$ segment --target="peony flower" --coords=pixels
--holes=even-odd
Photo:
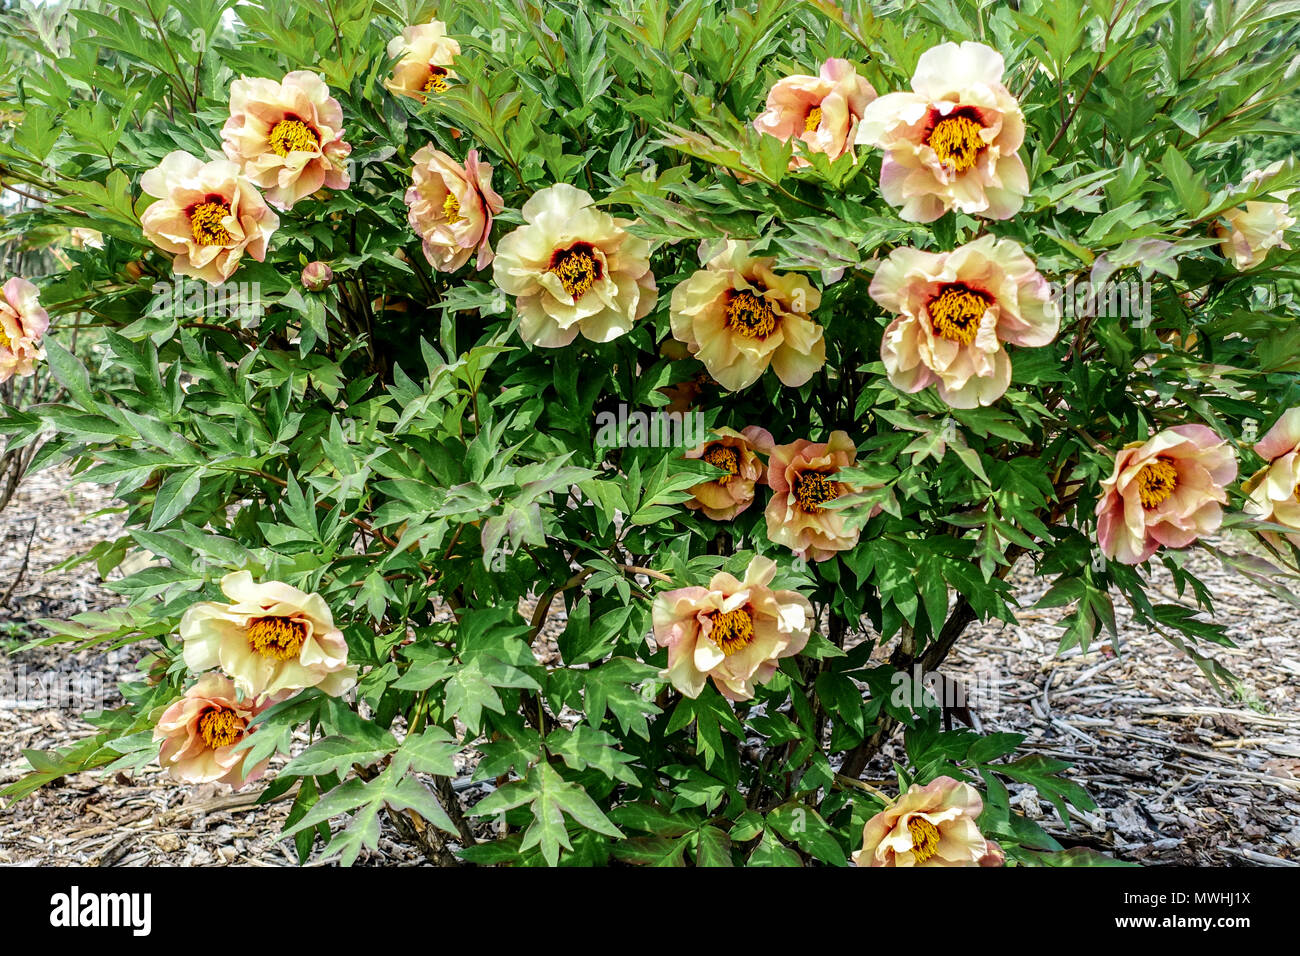
[[[822,328],[808,317],[820,303],[821,294],[800,274],[772,272],[775,258],[750,258],[747,242],[729,240],[720,252],[673,291],[670,302],[671,332],[703,363],[711,376],[724,388],[736,392],[753,384],[770,365],[782,383],[793,388],[804,384],[825,364],[826,352]]]
[[[446,35],[446,24],[435,19],[429,23],[406,27],[401,36],[391,39],[386,50],[390,58],[400,58],[385,85],[392,92],[413,97],[422,102],[431,94],[443,93],[448,87],[448,79],[455,75],[450,69],[455,57],[462,52],[458,41]]]
[[[538,347],[562,347],[572,342],[579,332],[591,341],[606,342],[625,334],[652,309],[658,293],[649,262],[649,242],[626,231],[629,220],[617,219],[595,208],[590,194],[567,184],[555,184],[534,194],[521,209],[525,223],[500,240],[493,265],[495,282],[504,292],[516,296],[521,338]]]
[[[240,174],[238,167],[227,159],[205,162],[179,149],[167,155],[159,166],[145,173],[140,184],[148,195],[160,198],[146,209],[141,218],[144,236],[163,251],[173,255],[173,272],[219,285],[234,273],[245,251],[257,261],[264,260],[270,237],[279,226],[278,216],[269,208],[251,182]]]
[[[260,777],[269,762],[269,758],[247,771],[243,768],[247,751],[235,747],[247,734],[250,721],[270,704],[269,700],[239,699],[234,682],[221,674],[209,673],[200,677],[197,683],[163,712],[154,730],[154,739],[162,742],[159,757],[160,763],[174,779],[187,783],[223,782],[237,788]]]
[[[494,214],[500,212],[504,205],[503,200],[491,187],[492,166],[480,163],[477,150],[470,149],[463,167],[446,154],[430,146],[425,146],[414,155],[413,184],[406,192],[405,201],[409,208],[409,223],[422,240],[425,256],[435,269],[446,272],[454,271],[464,265],[477,248],[476,268],[483,269],[493,260],[489,240]]]
[[[248,571],[227,573],[220,586],[233,603],[201,602],[190,607],[182,617],[179,630],[184,644],[183,656],[189,669],[200,671],[219,666],[249,696],[314,687],[337,697],[356,684],[357,668],[347,664],[347,645],[342,633],[335,627],[330,609],[319,595],[306,593],[278,581],[256,584]]]
[[[909,248],[895,249],[877,270],[868,291],[883,308],[898,314],[885,331],[880,354],[892,385],[910,394],[936,384],[940,398],[955,409],[991,404],[1004,394],[1011,380],[1011,362],[1001,343],[1032,347],[1048,345],[1059,331],[1060,311],[1046,280],[1016,242],[985,235],[949,253],[931,253]]]
[[[1233,449],[1205,425],[1191,424],[1167,428],[1147,440],[1129,443],[1117,453],[1113,474],[1102,482],[1102,491],[1095,511],[1098,516],[1098,542],[1105,557],[1126,564],[1138,564],[1148,559],[1161,545],[1178,549],[1219,528],[1222,518],[1222,506],[1227,500],[1225,487],[1237,477],[1237,465]]]
[[[844,431],[833,431],[828,442],[816,443],[801,439],[791,444],[774,446],[769,453],[767,482],[773,493],[765,513],[768,537],[772,542],[790,547],[797,556],[818,561],[828,560],[837,552],[851,549],[858,543],[860,528],[848,532],[845,519],[838,511],[820,507],[825,503],[846,495],[862,491],[865,487],[837,480],[835,476],[838,471],[855,463],[856,447]],[[872,516],[880,511],[878,507],[872,510]]]
[[[1218,233],[1223,239],[1220,247],[1223,254],[1240,272],[1252,268],[1263,262],[1272,247],[1288,250],[1292,248],[1284,241],[1284,231],[1296,225],[1297,219],[1289,214],[1289,202],[1248,201],[1244,206],[1224,212],[1223,219],[1227,222],[1218,227]],[[1246,188],[1276,174],[1282,167],[1282,161],[1277,161],[1264,169],[1251,172],[1245,176],[1239,188]],[[1295,190],[1285,190],[1277,193],[1278,198],[1286,200]]]
[[[19,277],[12,277],[0,287],[0,384],[16,376],[29,376],[34,374],[34,363],[46,356],[39,342],[50,326],[48,313],[40,306],[38,288],[27,280]]]
[[[982,801],[977,791],[968,784],[943,775],[924,787],[914,784],[892,804],[868,820],[863,828],[863,847],[851,855],[857,866],[901,867],[920,866],[998,866],[1004,862],[1004,854],[997,843],[982,836],[975,822],[982,811]]]
[[[806,151],[824,153],[832,162],[852,149],[859,121],[865,108],[878,95],[870,83],[860,75],[848,60],[831,58],[825,61],[818,76],[800,75],[788,76],[776,82],[767,97],[766,110],[753,123],[757,130],[785,141],[796,139]],[[790,160],[790,169],[811,165],[809,161],[796,153]]]
[[[300,199],[322,188],[347,189],[350,180],[345,164],[352,147],[343,140],[343,113],[339,102],[331,96],[323,78],[310,71],[292,71],[279,82],[269,79],[244,77],[233,82],[230,89],[230,116],[222,128],[223,150],[251,182],[265,190],[265,200],[280,210],[288,210]]]
[[[660,593],[653,602],[652,615],[655,643],[668,649],[668,667],[660,674],[683,694],[694,699],[702,692],[707,678],[711,678],[720,692],[732,701],[752,699],[755,685],[767,682],[776,671],[779,659],[797,654],[807,643],[813,622],[812,604],[796,591],[773,591],[767,586],[776,573],[776,563],[758,555],[749,563],[743,582],[724,572],[715,573],[708,587],[688,587]]]
[[[727,471],[726,475],[691,486],[690,491],[694,497],[685,502],[687,508],[702,510],[707,517],[719,521],[731,521],[753,503],[756,483],[763,483],[765,467],[754,451],[769,451],[773,444],[773,438],[767,430],[757,426],[748,426],[741,433],[725,427],[714,428],[717,437],[684,454],[687,459],[701,459]]]
[[[1248,480],[1242,487],[1251,497],[1243,509],[1248,513],[1256,515],[1263,520],[1296,529],[1296,533],[1285,536],[1300,547],[1300,407],[1287,410],[1254,447],[1255,452],[1268,463]]]
[[[307,264],[303,269],[300,275],[300,279],[303,286],[308,292],[319,293],[332,284],[334,276],[332,268],[326,263],[321,261],[314,261]]]
[[[922,53],[912,80],[912,92],[888,93],[866,105],[855,142],[886,150],[881,169],[881,194],[909,222],[931,222],[951,209],[992,219],[1008,219],[1019,211],[1029,190],[1026,170],[1017,152],[1024,138],[1025,124],[1019,104],[1003,84],[1004,57],[984,44],[969,41],[939,45]]]

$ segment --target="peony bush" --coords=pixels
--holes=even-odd
[[[1035,788],[1063,820],[1095,805],[1065,763],[1018,751],[1023,737],[952,725],[968,709],[926,688],[973,621],[1017,619],[1008,573],[1017,562],[1051,582],[1039,606],[1059,609],[1062,650],[1115,631],[1115,602],[1191,656],[1221,694],[1237,693],[1212,645],[1230,643],[1185,555],[1204,548],[1289,600],[1300,568],[1300,375],[1292,201],[1300,175],[1272,111],[1298,95],[1294,5],[1253,0],[1023,0],[1019,4],[617,0],[583,3],[338,0],[328,3],[129,0],[113,9],[28,7],[2,14],[6,47],[0,183],[30,203],[2,225],[10,243],[59,250],[43,271],[0,277],[0,382],[48,375],[53,389],[2,392],[6,454],[114,490],[125,530],[81,557],[123,598],[119,609],[44,623],[43,643],[139,648],[139,677],[87,716],[97,732],[64,752],[28,754],[33,771],[3,792],[15,800],[72,772],[163,767],[179,785],[216,782],[293,800],[284,832],[300,854],[352,862],[388,828],[439,864],[997,866],[1110,862],[1052,836],[1011,808],[1012,789]],[[1194,611],[1148,583],[1158,564]]]

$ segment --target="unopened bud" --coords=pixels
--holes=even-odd
[[[313,261],[304,267],[301,274],[302,285],[310,292],[322,292],[333,280],[333,271],[326,263],[319,261]]]

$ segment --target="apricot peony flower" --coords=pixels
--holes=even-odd
[[[187,783],[223,782],[237,788],[260,777],[268,764],[269,758],[246,772],[244,768],[246,750],[236,750],[236,745],[246,736],[251,720],[271,702],[267,700],[239,699],[234,683],[222,674],[210,673],[201,676],[196,684],[163,712],[154,730],[154,739],[162,741],[159,757],[160,763],[174,779]]]
[[[756,454],[755,450],[767,452],[773,446],[773,438],[767,430],[757,426],[748,426],[741,433],[725,427],[714,428],[717,437],[684,454],[687,459],[701,459],[727,471],[726,475],[691,486],[690,491],[695,497],[685,502],[687,508],[702,510],[705,515],[714,520],[729,522],[753,504],[756,483],[761,484],[764,478],[765,467]]]
[[[1029,190],[1026,170],[1017,152],[1024,138],[1025,124],[1019,104],[1001,81],[1005,63],[1000,53],[980,43],[968,41],[932,47],[921,56],[912,80],[912,92],[895,92],[878,97],[865,108],[855,142],[884,149],[880,187],[882,195],[909,222],[931,222],[951,209],[992,219],[1008,219],[1020,209]]]
[[[1300,545],[1300,407],[1287,410],[1254,447],[1255,452],[1268,463],[1242,485],[1250,497],[1243,510],[1264,520],[1296,529],[1296,533],[1285,536],[1295,544]]]
[[[767,482],[773,493],[765,513],[768,538],[775,543],[790,547],[796,555],[818,561],[828,560],[837,552],[853,548],[858,542],[861,530],[846,531],[846,522],[840,512],[820,507],[825,503],[846,495],[862,491],[864,487],[837,480],[835,476],[838,471],[855,463],[856,447],[844,431],[833,431],[828,442],[816,443],[801,439],[791,444],[774,446],[769,453]]]
[[[848,60],[832,58],[825,61],[818,76],[792,75],[777,81],[767,97],[766,110],[753,123],[757,130],[785,141],[796,139],[806,151],[824,153],[832,161],[851,151],[863,110],[878,95],[870,83],[860,75]],[[790,160],[790,169],[811,165],[809,161],[796,153]]]
[[[492,166],[480,163],[477,150],[470,149],[463,167],[449,156],[431,146],[425,146],[414,155],[413,184],[406,192],[405,201],[409,208],[409,223],[422,240],[425,256],[436,270],[450,272],[464,265],[477,248],[478,254],[476,268],[483,269],[492,261],[493,255],[489,242],[493,218],[504,206],[503,200],[491,187]]]
[[[45,354],[39,343],[49,326],[49,314],[40,306],[38,288],[22,277],[12,277],[0,287],[0,384],[16,376],[29,376],[33,374],[35,362],[44,358]]]
[[[1191,424],[1168,428],[1146,440],[1129,443],[1117,453],[1112,476],[1102,481],[1102,490],[1095,511],[1098,516],[1098,542],[1105,557],[1126,564],[1138,564],[1148,559],[1161,546],[1183,548],[1200,536],[1217,530],[1222,520],[1222,506],[1227,500],[1225,487],[1237,477],[1237,465],[1233,449],[1205,425]]]
[[[500,240],[493,265],[495,282],[504,292],[516,296],[521,338],[538,347],[560,347],[570,344],[579,332],[591,341],[606,342],[625,334],[652,309],[657,297],[657,286],[649,265],[650,243],[626,231],[629,220],[617,219],[595,208],[590,194],[567,184],[555,184],[534,194],[521,209],[525,223]]]
[[[748,242],[729,240],[718,254],[673,291],[670,302],[671,332],[703,363],[711,376],[724,388],[736,392],[753,384],[770,365],[783,384],[794,387],[805,384],[826,362],[823,328],[808,317],[820,303],[821,294],[800,274],[772,272],[774,258],[750,258]]]
[[[244,77],[233,82],[230,89],[230,116],[222,128],[223,149],[227,157],[240,165],[243,175],[265,191],[265,200],[280,210],[288,210],[300,199],[324,187],[343,190],[350,184],[345,162],[353,147],[343,140],[343,113],[339,102],[331,96],[323,78],[310,71],[292,71],[279,82],[269,79]]]
[[[767,682],[776,671],[779,659],[797,654],[807,643],[813,622],[812,604],[796,591],[773,591],[767,586],[776,573],[776,562],[758,555],[749,563],[743,582],[724,572],[715,573],[708,587],[687,587],[660,593],[653,603],[652,614],[655,643],[668,649],[668,667],[661,673],[684,695],[696,699],[710,677],[723,695],[735,701],[752,699],[755,685]]]
[[[457,40],[447,36],[445,23],[434,19],[429,23],[407,27],[400,36],[392,38],[386,49],[390,58],[400,58],[385,85],[392,92],[413,97],[423,102],[429,94],[441,93],[447,89],[448,79],[455,75],[450,69],[455,58],[462,50]]]
[[[1004,394],[1011,378],[1011,362],[1001,343],[1032,347],[1050,344],[1059,330],[1060,312],[1048,284],[1016,242],[985,235],[949,253],[931,253],[909,248],[895,249],[877,270],[868,291],[883,308],[898,314],[885,331],[880,353],[890,381],[909,394],[937,384],[939,397],[956,409],[991,404]]]
[[[341,695],[356,683],[357,668],[347,664],[347,645],[342,633],[335,627],[330,609],[319,595],[306,593],[278,581],[256,584],[248,571],[227,573],[220,586],[233,603],[201,602],[190,607],[181,619],[179,631],[184,644],[184,660],[190,669],[200,671],[219,666],[249,696],[277,694],[282,691],[316,687],[328,695]]]
[[[257,261],[264,260],[270,237],[279,226],[279,220],[250,181],[239,173],[237,165],[227,160],[203,161],[179,149],[165,156],[160,165],[144,174],[140,185],[148,195],[160,198],[146,209],[141,218],[144,236],[159,248],[173,255],[173,272],[219,285],[234,273],[245,251]]]
[[[862,848],[851,855],[857,866],[890,867],[935,866],[947,867],[998,866],[1004,862],[1004,855],[998,843],[984,838],[975,824],[982,810],[982,799],[971,785],[942,775],[924,787],[914,784],[892,804],[868,820],[864,826]]]
[[[1220,247],[1223,254],[1240,272],[1252,268],[1263,262],[1272,247],[1288,250],[1292,248],[1284,241],[1284,233],[1297,223],[1296,217],[1289,215],[1289,202],[1248,201],[1244,206],[1223,213],[1224,224],[1218,226],[1218,234],[1224,239]],[[1278,161],[1263,169],[1251,172],[1245,176],[1239,188],[1246,188],[1275,174],[1282,168],[1282,161]],[[1278,198],[1286,200],[1295,190],[1284,190],[1277,193]]]

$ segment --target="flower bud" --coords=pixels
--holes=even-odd
[[[326,263],[319,261],[314,261],[305,266],[301,274],[302,285],[310,292],[314,293],[323,291],[333,280],[333,271]]]

